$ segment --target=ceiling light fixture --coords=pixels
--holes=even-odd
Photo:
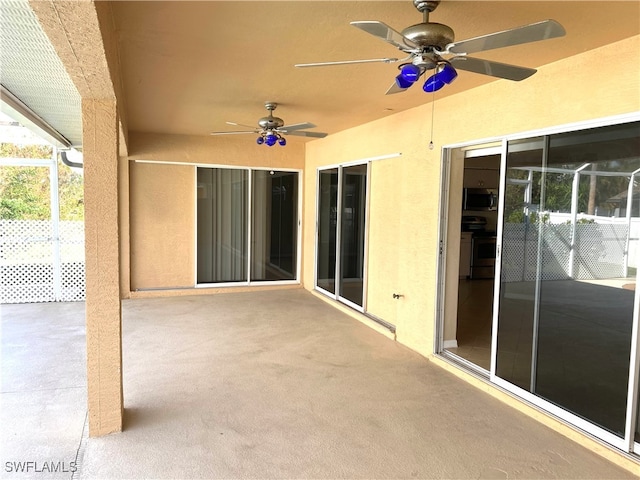
[[[406,64],[400,67],[400,73],[396,77],[396,83],[399,88],[405,89],[410,87],[414,83],[418,80],[422,73],[421,69],[417,66],[412,64]]]
[[[270,147],[275,145],[277,142],[281,146],[286,146],[286,139],[276,131],[272,130],[268,130],[263,132],[260,132],[260,136],[256,140],[256,144],[260,145],[264,144]]]
[[[287,140],[281,135],[277,132],[273,130],[268,130],[260,133],[260,137],[256,138],[256,143],[259,145],[265,145],[268,147],[273,147],[276,143],[282,147],[283,147],[287,144]]]
[[[441,62],[436,68],[436,72],[426,80],[423,86],[423,90],[428,93],[434,92],[451,83],[458,75],[455,69],[447,62]]]

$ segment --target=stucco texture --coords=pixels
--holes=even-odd
[[[115,100],[82,100],[83,121],[85,206],[86,301],[87,372],[90,435],[98,436],[122,430],[122,370],[120,281],[119,272],[118,185],[118,120]]]

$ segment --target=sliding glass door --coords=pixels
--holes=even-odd
[[[299,202],[298,181],[298,172],[219,168],[197,168],[197,284],[222,284],[272,281],[295,281],[298,277]]]
[[[340,270],[340,285],[339,296],[360,307],[363,307],[364,270],[365,226],[367,165],[358,165],[342,168],[341,197]]]
[[[359,309],[364,309],[365,242],[368,164],[356,165],[320,170],[318,174],[318,199],[316,273],[316,287],[337,298]]]
[[[640,126],[637,122],[512,141],[508,142],[504,170],[504,197],[499,280],[499,302],[496,319],[495,376],[535,399],[543,400],[556,413],[568,412],[567,419],[613,443],[626,444],[639,438],[637,424],[629,419],[635,409],[636,397],[630,394],[630,372],[633,324],[638,315],[635,310],[637,270],[640,259],[640,196],[636,176],[640,170]]]
[[[198,193],[197,208],[197,283],[217,283],[242,282],[247,280],[248,186],[248,171],[239,169],[197,168]]]
[[[318,199],[317,238],[316,286],[321,289],[332,294],[336,293],[335,285],[337,240],[338,198],[338,168],[324,170],[319,172]]]
[[[252,176],[252,217],[251,240],[252,262],[251,281],[293,280],[297,277],[298,187],[298,174],[294,172],[272,172],[255,170]]]

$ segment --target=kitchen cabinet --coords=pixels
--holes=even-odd
[[[498,188],[499,180],[499,170],[489,169],[466,168],[464,171],[463,184],[464,188],[481,188],[494,189]]]
[[[468,278],[471,274],[471,267],[472,245],[472,232],[461,232],[460,252],[459,271],[459,278]]]

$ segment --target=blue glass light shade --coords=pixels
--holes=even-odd
[[[458,75],[456,70],[448,63],[444,63],[442,69],[436,73],[437,78],[446,84],[450,84]]]
[[[259,145],[262,145],[264,142],[264,140],[262,136],[261,136],[256,139],[256,143]]]
[[[409,81],[405,80],[400,74],[396,76],[395,81],[398,87],[404,89],[409,88],[414,83]]]
[[[429,93],[434,92],[442,88],[446,84],[450,84],[458,75],[456,70],[448,63],[443,62],[438,67],[436,73],[428,78],[423,86],[423,90]]]
[[[280,138],[279,138],[278,142],[280,146],[285,146],[286,144],[286,139],[282,137]]]
[[[265,144],[268,146],[273,146],[277,142],[278,138],[275,134],[270,133],[265,136]]]
[[[407,64],[402,67],[399,74],[396,78],[396,83],[400,88],[404,89],[408,88],[420,78],[421,72],[420,68],[415,65],[411,64]]]
[[[444,82],[437,77],[437,74],[434,74],[427,79],[423,86],[423,90],[428,93],[434,92],[440,89],[445,86],[445,82]]]
[[[421,73],[420,68],[415,65],[411,64],[407,64],[402,67],[400,71],[400,75],[406,80],[413,83],[419,79]]]

